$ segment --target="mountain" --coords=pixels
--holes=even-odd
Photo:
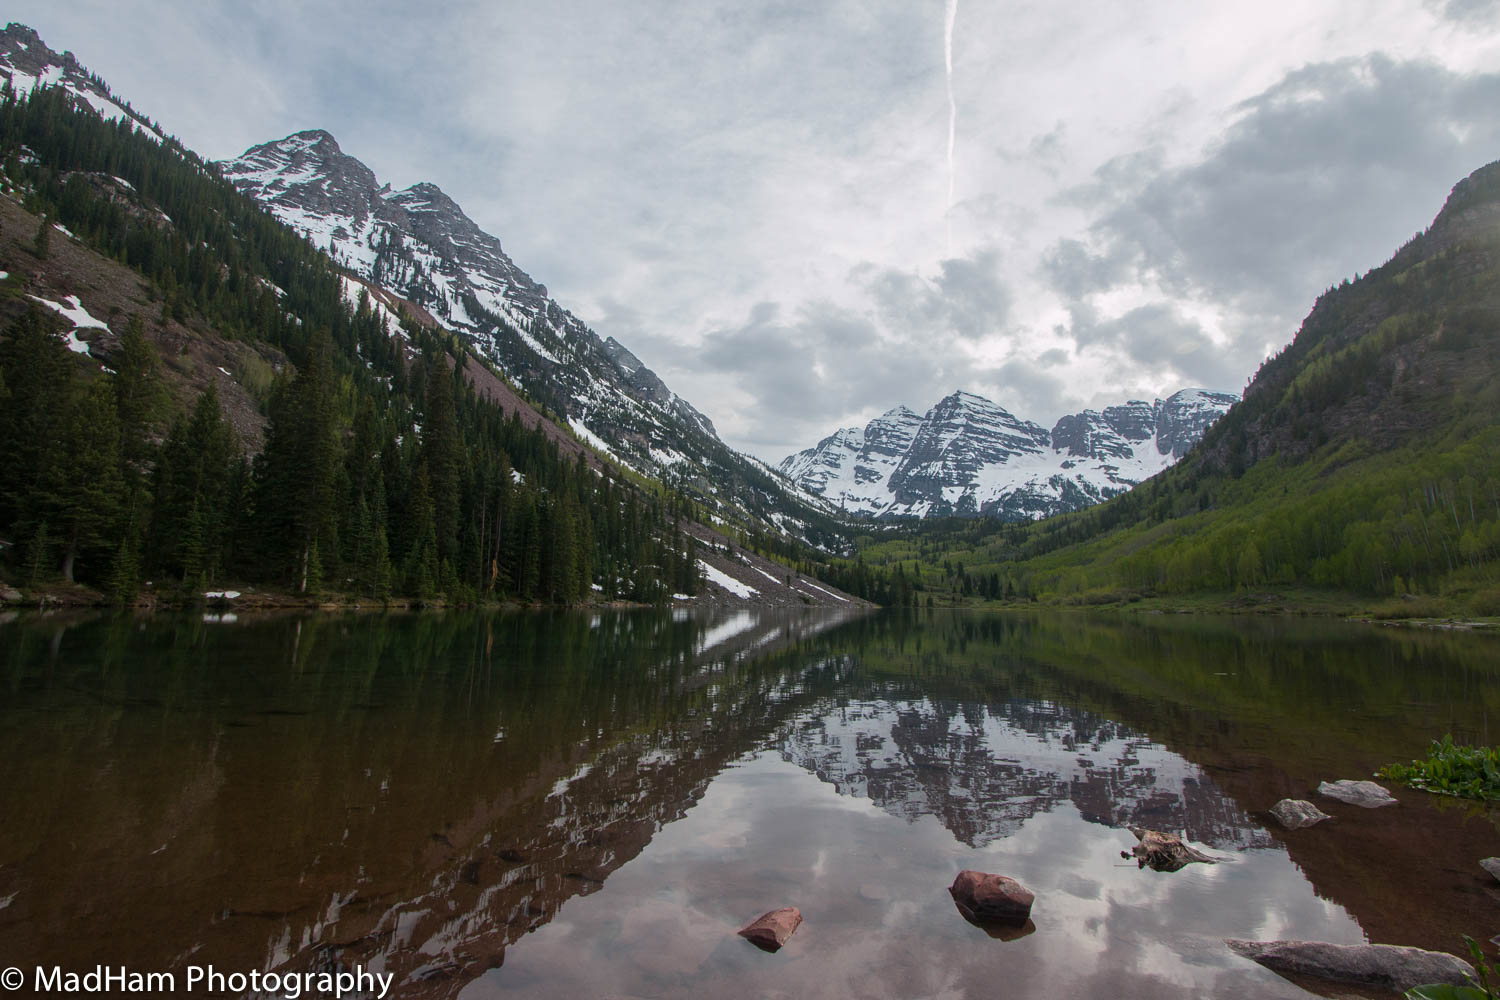
[[[0,599],[162,605],[219,601],[429,603],[630,601],[856,607],[863,602],[814,576],[830,572],[805,546],[778,534],[774,562],[745,548],[781,510],[765,506],[744,534],[716,532],[702,505],[607,462],[516,390],[422,307],[353,277],[178,141],[122,119],[129,105],[96,106],[105,85],[13,25],[0,64],[16,97],[0,100],[0,548]],[[726,449],[707,429],[699,434],[707,460],[743,478],[729,487],[736,508],[751,509],[761,483],[773,501],[788,496],[771,473]],[[437,194],[415,189],[394,201],[418,232]],[[887,584],[867,571],[856,582],[875,593]],[[639,369],[625,350],[603,346],[628,368]],[[418,319],[392,328],[389,318],[403,312]]]
[[[1379,266],[1327,289],[1317,300],[1289,344],[1261,366],[1238,403],[1208,428],[1188,455],[1148,483],[1101,504],[1035,525],[934,526],[918,539],[930,560],[913,583],[1014,600],[1097,605],[1189,596],[1234,608],[1321,609],[1381,617],[1500,616],[1500,183],[1500,162],[1481,167],[1457,183],[1431,224]],[[862,545],[863,562],[876,567],[911,559],[912,539]]]
[[[130,120],[140,131],[164,141],[168,138],[157,125],[132,108],[129,103],[113,94],[105,82],[81,66],[71,52],[56,53],[44,43],[35,30],[23,24],[11,22],[0,35],[0,77],[16,96],[28,95],[38,87],[62,87],[79,101],[109,121]]]
[[[1165,400],[1139,401],[1065,416],[1050,430],[1018,418],[993,402],[972,393],[953,392],[921,416],[901,405],[864,426],[841,429],[811,448],[785,458],[778,468],[801,487],[859,516],[876,518],[981,515],[1012,521],[1034,519],[1081,508],[1115,496],[1173,464],[1197,442],[1208,426],[1238,401],[1233,395],[1186,388]]]
[[[790,533],[828,550],[841,547],[839,528],[820,499],[802,493],[758,461],[726,446],[710,420],[671,390],[625,346],[610,338],[602,339],[548,295],[547,289],[514,264],[495,237],[483,231],[437,185],[421,182],[398,192],[381,183],[364,163],[342,151],[331,134],[314,129],[253,147],[236,159],[215,165],[225,178],[326,253],[347,272],[343,292],[352,305],[368,294],[372,310],[398,334],[401,317],[459,333],[480,358],[503,373],[525,398],[475,365],[464,365],[484,393],[520,410],[526,423],[537,424],[540,410],[580,439],[638,472],[677,488],[723,519]],[[12,22],[0,36],[0,83],[22,96],[40,88],[63,89],[78,107],[91,109],[107,121],[130,120],[139,131],[192,161],[202,162],[67,53],[54,52],[30,27]],[[91,186],[127,212],[144,217],[160,211],[118,177],[96,170],[86,177]]]
[[[365,283],[395,294],[415,308],[408,311],[462,335],[474,350],[591,444],[639,472],[659,478],[711,505],[739,506],[764,523],[799,529],[829,513],[813,497],[799,497],[757,462],[723,445],[709,419],[671,390],[622,343],[599,336],[549,295],[547,289],[511,261],[497,238],[483,230],[437,185],[422,182],[398,191],[381,182],[368,166],[343,151],[329,132],[311,129],[253,147],[237,158],[216,164],[227,179]],[[345,286],[352,302],[361,293],[359,283]]]

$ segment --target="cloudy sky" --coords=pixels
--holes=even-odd
[[[439,2],[427,7],[390,3],[20,0],[10,10],[204,155],[219,159],[300,129],[324,127],[386,182],[435,181],[566,307],[627,346],[715,422],[727,442],[770,461],[901,403],[921,411],[955,388],[974,391],[1047,426],[1065,412],[1197,386],[1239,392],[1264,357],[1288,342],[1319,291],[1377,265],[1430,221],[1454,182],[1500,153],[1500,0],[1439,0],[1202,4],[1149,0],[1079,3],[952,0]]]

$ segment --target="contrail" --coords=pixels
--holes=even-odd
[[[953,34],[959,0],[946,0],[944,50],[949,114],[947,148],[948,189],[944,216],[947,224],[947,235],[946,252],[951,255],[952,229],[951,211],[953,206],[955,181],[954,156],[956,125],[956,104],[953,87]]]

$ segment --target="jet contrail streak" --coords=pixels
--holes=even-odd
[[[944,52],[949,112],[947,147],[947,161],[948,179],[947,200],[944,213],[947,226],[947,237],[946,252],[951,254],[952,228],[951,211],[953,206],[955,181],[954,154],[956,127],[956,104],[953,87],[953,34],[959,0],[946,0]]]

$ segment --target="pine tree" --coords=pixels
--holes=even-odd
[[[428,473],[434,512],[434,526],[440,557],[451,560],[457,555],[460,496],[460,443],[457,425],[453,381],[445,364],[446,356],[441,354],[430,364],[424,392],[424,421],[422,429],[422,454]]]
[[[122,458],[127,476],[138,475],[150,460],[152,449],[151,437],[167,402],[160,375],[160,365],[155,352],[145,339],[143,322],[138,314],[133,314],[121,339],[121,349],[115,366],[118,373],[113,380],[120,431]]]
[[[408,511],[413,530],[413,542],[406,561],[406,591],[426,600],[436,596],[439,577],[439,564],[433,506],[429,489],[429,476],[425,463],[419,468],[414,481]]]
[[[0,372],[8,391],[0,401],[0,514],[0,525],[17,525],[19,536],[27,538],[44,506],[42,495],[44,470],[61,448],[61,426],[57,417],[58,401],[66,399],[74,365],[62,341],[53,331],[57,323],[33,305],[9,326],[6,338],[0,338]]]
[[[112,388],[101,379],[94,379],[71,404],[62,448],[54,454],[47,478],[49,497],[64,545],[61,573],[64,579],[73,583],[75,562],[80,555],[87,557],[109,541],[117,527],[123,496],[119,467],[119,433]]]
[[[139,590],[140,572],[139,559],[134,538],[131,533],[124,533],[121,538],[112,563],[108,583],[107,592],[113,604],[128,605],[133,602]]]

